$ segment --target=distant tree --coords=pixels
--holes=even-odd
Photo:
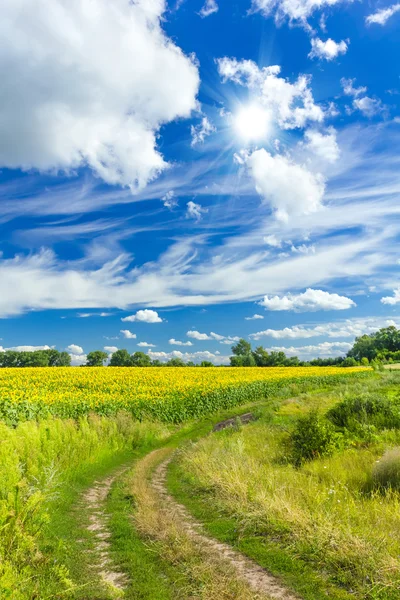
[[[120,349],[115,352],[112,355],[110,362],[110,366],[121,367],[133,366],[132,365],[132,358],[128,351],[125,349]]]
[[[171,359],[166,363],[167,368],[168,367],[186,367],[186,363],[180,358],[179,357],[176,357]]]
[[[159,367],[164,366],[162,362],[161,364],[161,361],[157,359],[151,361],[151,366],[155,367]]]
[[[270,366],[270,357],[268,352],[261,346],[259,346],[252,352],[256,365],[260,367],[265,367]]]
[[[214,367],[214,364],[210,361],[203,361],[200,363],[200,367]]]
[[[187,367],[196,367],[196,364],[192,361],[188,361],[186,364]]]
[[[71,364],[71,357],[69,353],[64,351],[60,352],[58,357],[55,362],[53,366],[60,367],[70,366]]]
[[[104,362],[108,359],[108,354],[102,351],[97,350],[99,351],[93,351],[89,353],[88,352],[86,366],[91,367],[95,367],[104,366]]]
[[[132,364],[132,366],[137,367],[150,367],[152,364],[150,356],[140,351],[136,351],[131,358]]]
[[[347,358],[343,360],[342,365],[344,367],[354,367],[359,365],[359,363],[352,357],[347,357]]]
[[[231,347],[232,353],[237,356],[243,356],[250,355],[252,350],[251,348],[251,344],[244,339],[242,337],[237,343]]]

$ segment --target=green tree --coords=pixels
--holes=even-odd
[[[104,366],[104,362],[106,361],[108,357],[107,353],[103,351],[97,350],[98,351],[93,351],[89,353],[88,352],[86,366],[91,367],[95,367]]]
[[[260,367],[266,367],[270,365],[270,357],[268,352],[261,346],[259,346],[252,352],[256,365]]]
[[[110,366],[121,367],[133,366],[132,365],[132,360],[131,356],[127,350],[125,349],[120,349],[113,353],[113,354],[110,361]]]
[[[251,354],[252,348],[251,349],[251,344],[244,339],[242,337],[237,343],[231,347],[232,353],[237,356],[245,356]]]
[[[180,358],[178,357],[177,357],[170,359],[166,364],[166,366],[171,367],[186,367],[186,363]]]
[[[150,356],[140,351],[136,351],[131,358],[132,364],[132,366],[137,367],[150,367],[152,363],[151,364],[151,360]]]
[[[210,361],[203,361],[200,363],[200,367],[214,367],[214,364]]]

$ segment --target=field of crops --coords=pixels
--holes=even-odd
[[[93,411],[102,415],[111,415],[125,409],[138,419],[151,418],[167,422],[180,422],[222,409],[271,396],[279,390],[294,383],[320,385],[352,375],[363,376],[370,371],[363,368],[343,369],[335,367],[251,368],[85,368],[61,368],[0,369],[0,418],[13,425],[20,421],[53,415],[65,418],[75,418]]]

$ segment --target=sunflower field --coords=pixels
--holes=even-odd
[[[164,422],[177,423],[244,403],[266,398],[293,384],[320,386],[351,375],[363,376],[371,372],[364,368],[311,367],[241,368],[162,368],[126,368],[110,367],[88,368],[61,367],[49,368],[0,369],[0,419],[11,425],[27,420],[55,416],[63,418],[77,418],[93,412],[103,415],[113,415],[122,410],[129,411],[138,421],[147,418]]]

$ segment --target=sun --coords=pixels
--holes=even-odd
[[[239,136],[246,141],[252,141],[264,139],[270,133],[271,125],[271,117],[269,111],[257,104],[250,104],[241,108],[234,119],[235,128]]]

